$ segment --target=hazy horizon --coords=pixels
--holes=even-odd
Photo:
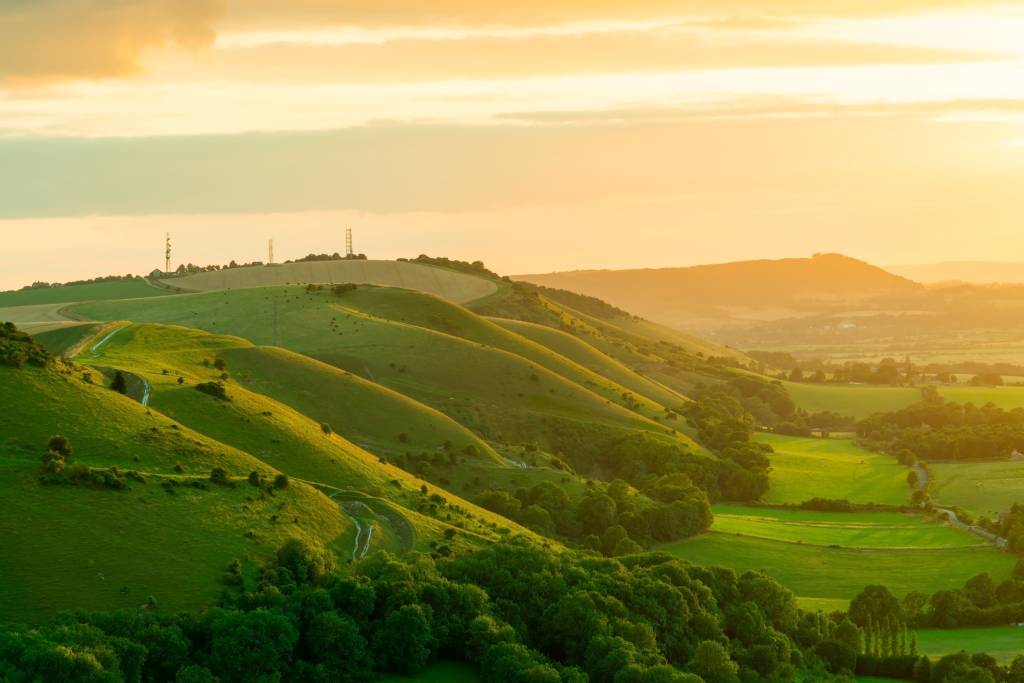
[[[1024,249],[1020,179],[1024,170],[1024,6],[1020,2],[981,4],[950,0],[902,0],[886,3],[647,0],[643,2],[435,3],[428,13],[419,3],[389,0],[369,11],[361,3],[312,0],[290,3],[224,1],[103,3],[85,1],[5,4],[0,16],[0,156],[9,170],[0,183],[0,287],[157,266],[164,231],[177,233],[179,257],[199,263],[262,257],[266,238],[279,240],[281,257],[341,248],[331,235],[352,224],[362,250],[381,258],[429,253],[484,260],[502,272],[682,265],[838,251],[879,264],[1000,259]]]

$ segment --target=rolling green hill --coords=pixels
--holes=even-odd
[[[596,448],[609,439],[642,433],[701,452],[688,436],[615,403],[533,361],[504,350],[396,319],[393,307],[378,317],[348,305],[350,292],[337,297],[328,291],[309,293],[299,286],[206,293],[148,300],[89,303],[75,308],[79,314],[101,320],[123,319],[176,324],[240,336],[258,344],[272,344],[302,353],[401,393],[437,409],[489,441],[513,444],[536,440],[543,450],[562,451],[582,464]],[[485,329],[502,331],[484,320]],[[362,307],[370,308],[366,300],[356,297]],[[418,303],[420,298],[398,299]],[[539,347],[530,347],[533,353],[544,351]]]
[[[0,309],[14,307],[49,304],[63,304],[86,301],[113,300],[161,296],[169,295],[171,291],[149,284],[143,277],[130,280],[104,282],[0,292]]]
[[[133,607],[145,603],[150,594],[166,608],[179,609],[207,604],[221,589],[220,579],[231,560],[266,557],[288,537],[306,538],[340,550],[350,544],[355,530],[336,504],[312,488],[297,483],[266,497],[241,479],[256,468],[272,476],[277,471],[248,454],[192,430],[99,385],[86,383],[78,372],[67,374],[50,369],[0,367],[0,431],[6,438],[0,445],[0,490],[5,491],[5,514],[0,517],[0,537],[7,539],[0,560],[0,619],[38,621],[59,609]],[[87,477],[79,482],[44,484],[40,482],[41,462],[48,440],[57,433],[69,438],[74,448],[68,472],[76,471]],[[206,482],[215,466],[238,478],[234,486],[219,486]],[[106,471],[122,488],[95,483],[88,468]]]

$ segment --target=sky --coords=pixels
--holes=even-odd
[[[655,267],[840,252],[878,263],[1024,259],[1024,1],[990,4],[973,0],[166,0],[0,0],[0,289],[112,273],[147,272],[162,263],[164,233],[173,233],[175,262],[218,263],[264,259],[270,238],[280,259],[344,250],[344,228],[353,227],[357,249],[375,259],[428,254],[483,261],[504,274],[587,268]]]

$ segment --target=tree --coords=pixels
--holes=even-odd
[[[260,679],[265,676],[267,681],[284,672],[291,661],[299,634],[289,618],[279,612],[262,609],[257,609],[251,612],[242,612],[217,610],[213,615],[210,630],[210,652],[207,663],[225,683],[241,683]]]
[[[843,644],[858,653],[862,652],[864,648],[863,637],[861,630],[848,618],[844,618],[836,628],[833,635],[833,639]]]
[[[287,475],[282,473],[280,473],[274,477],[274,487],[278,489],[284,489],[288,488],[289,484],[289,479]]]
[[[224,469],[219,467],[215,467],[211,471],[209,478],[209,482],[219,485],[225,486],[231,484],[230,474]]]
[[[325,665],[332,681],[346,682],[366,680],[372,672],[372,662],[366,641],[361,634],[358,626],[350,616],[331,611],[318,614],[312,621],[306,633],[306,640],[308,649],[313,658]]]
[[[289,570],[296,581],[301,583],[320,584],[336,567],[335,555],[318,543],[297,538],[290,538],[277,550],[276,561],[277,566]]]
[[[850,602],[849,617],[856,624],[862,627],[866,625],[869,615],[875,624],[883,624],[889,617],[900,618],[901,614],[899,601],[893,596],[885,586],[875,585],[869,585]]]
[[[70,441],[66,436],[56,435],[51,437],[48,443],[48,450],[58,454],[67,459],[73,454],[73,448]]]
[[[119,370],[117,370],[111,384],[111,389],[121,394],[127,394],[127,382],[124,374]]]
[[[415,674],[422,670],[426,665],[436,644],[432,635],[429,623],[422,605],[405,605],[387,615],[376,642],[375,651],[380,660],[391,670],[405,674]]]
[[[704,640],[698,646],[688,664],[688,669],[702,678],[708,683],[736,683],[738,679],[739,665],[731,660],[727,650],[717,641]]]

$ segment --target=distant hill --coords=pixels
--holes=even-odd
[[[980,284],[999,283],[1024,283],[1024,262],[955,261],[922,264],[887,266],[888,271],[915,281],[927,284],[953,282]]]
[[[515,279],[546,286],[566,289],[602,299],[614,305],[665,324],[701,329],[714,328],[729,322],[791,317],[840,305],[847,305],[883,295],[905,294],[921,289],[921,285],[862,261],[837,254],[817,254],[810,258],[747,261],[679,268],[624,270],[591,270],[519,276]]]

